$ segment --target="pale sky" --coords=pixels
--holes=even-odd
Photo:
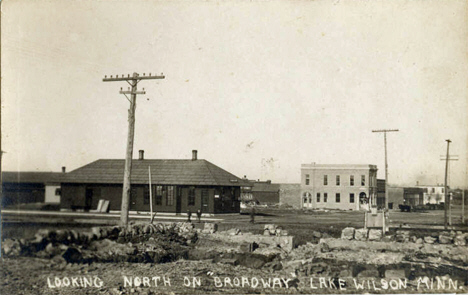
[[[384,1],[117,1],[7,0],[2,2],[1,21],[2,129],[3,171],[60,171],[62,165],[70,171],[100,158],[125,158],[128,101],[119,93],[120,87],[128,88],[126,82],[102,83],[103,76],[139,73],[164,73],[167,79],[142,81],[138,86],[148,93],[137,98],[134,159],[143,148],[146,158],[176,159],[191,158],[191,149],[197,149],[199,158],[205,159],[240,177],[295,183],[300,182],[300,165],[304,163],[337,164],[377,164],[379,178],[384,178],[384,157],[383,134],[371,133],[373,129],[392,128],[401,131],[388,134],[389,179],[393,184],[443,184],[445,163],[439,158],[446,153],[446,139],[451,139],[450,151],[460,159],[450,163],[450,185],[467,186],[468,124],[468,2],[464,0]]]

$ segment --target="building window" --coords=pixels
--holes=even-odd
[[[361,186],[365,186],[366,185],[365,182],[366,184],[365,175],[361,175]]]
[[[150,203],[150,197],[149,188],[147,187],[145,187],[144,191],[144,195],[143,202],[145,205]]]
[[[304,204],[307,203],[307,193],[303,193],[303,202]]]
[[[208,189],[203,189],[201,192],[202,207],[206,208],[208,207],[209,197],[209,193]],[[234,203],[234,198],[232,199],[233,201],[233,205]]]
[[[55,191],[55,195],[57,196],[61,196],[61,188],[57,188]]]
[[[340,175],[336,175],[336,186],[340,186]]]
[[[135,188],[131,188],[130,191],[130,203],[132,204],[136,204],[137,196],[137,189]]]
[[[324,193],[324,202],[326,203],[328,198],[328,194],[326,193]]]
[[[354,186],[354,175],[350,175],[350,186]]]
[[[441,191],[442,191],[443,194],[444,192],[444,188],[443,187]]]
[[[350,202],[350,203],[354,203],[355,201],[355,197],[354,193],[350,193],[350,200],[349,198]]]
[[[328,175],[324,175],[324,185],[328,185]]]
[[[155,204],[161,206],[162,204],[163,187],[161,186],[156,186],[155,200]]]
[[[166,205],[168,206],[172,206],[174,202],[174,187],[172,186],[167,186],[166,192],[167,190],[166,201]]]
[[[435,188],[432,188],[432,193],[435,193]]]
[[[320,193],[317,193],[316,200],[318,202],[320,202]]]
[[[191,187],[190,189],[189,187],[188,201],[188,205],[193,205],[191,206],[195,205],[195,188]]]
[[[336,203],[340,203],[340,193],[336,193]]]
[[[307,174],[305,176],[305,185],[309,185],[310,183],[310,176],[311,175]]]

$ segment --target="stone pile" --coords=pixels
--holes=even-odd
[[[378,229],[370,229],[369,231],[368,240],[371,241],[380,241],[382,238],[382,230]]]
[[[115,226],[94,227],[89,231],[67,230],[53,230],[39,229],[33,239],[25,240],[6,239],[2,244],[2,251],[4,256],[29,256],[52,257],[58,253],[62,253],[69,248],[85,248],[92,247],[92,243],[96,241],[105,240],[115,241],[121,244],[135,242],[143,242],[155,237],[168,242],[174,242],[181,245],[191,244],[197,240],[197,235],[192,223],[170,223],[164,224],[160,223],[158,224],[135,224],[127,227]]]
[[[342,230],[341,238],[344,239],[350,240],[354,239],[355,229],[356,228],[351,227],[347,227]]]
[[[380,241],[389,242],[393,240],[397,242],[406,243],[410,242],[418,244],[432,244],[436,243],[443,244],[453,244],[459,246],[466,246],[468,243],[468,233],[464,233],[460,231],[457,232],[453,231],[444,231],[437,234],[423,237],[411,236],[410,230],[397,230],[395,234],[396,235],[383,237],[382,229],[364,229],[366,228],[356,229],[351,227],[347,227],[342,230],[341,239],[363,241]]]
[[[368,239],[369,230],[364,228],[360,229],[356,229],[355,232],[355,239],[360,241],[364,241]]]
[[[266,224],[264,227],[264,231],[263,235],[268,236],[287,236],[288,234],[288,232],[280,227],[274,224]]]
[[[222,232],[223,233],[227,235],[231,235],[232,236],[237,235],[241,235],[242,233],[240,229],[236,228],[231,228],[233,229],[230,229],[226,231]]]
[[[395,236],[395,241],[398,242],[409,242],[410,240],[410,231],[406,230],[397,230]]]
[[[218,231],[218,224],[216,223],[205,223],[204,226],[204,230],[203,228],[202,233],[208,234],[212,234]]]

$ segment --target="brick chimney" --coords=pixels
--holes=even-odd
[[[62,173],[66,173],[66,167],[64,166],[62,166]]]
[[[139,150],[139,160],[144,160],[144,150]]]
[[[197,160],[197,150],[192,150],[192,159],[193,161]]]

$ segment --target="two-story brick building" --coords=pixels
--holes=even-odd
[[[317,209],[322,208],[348,210],[367,210],[370,205],[377,205],[377,165],[321,164],[311,163],[313,164],[301,164],[301,202],[303,208],[310,208]]]

